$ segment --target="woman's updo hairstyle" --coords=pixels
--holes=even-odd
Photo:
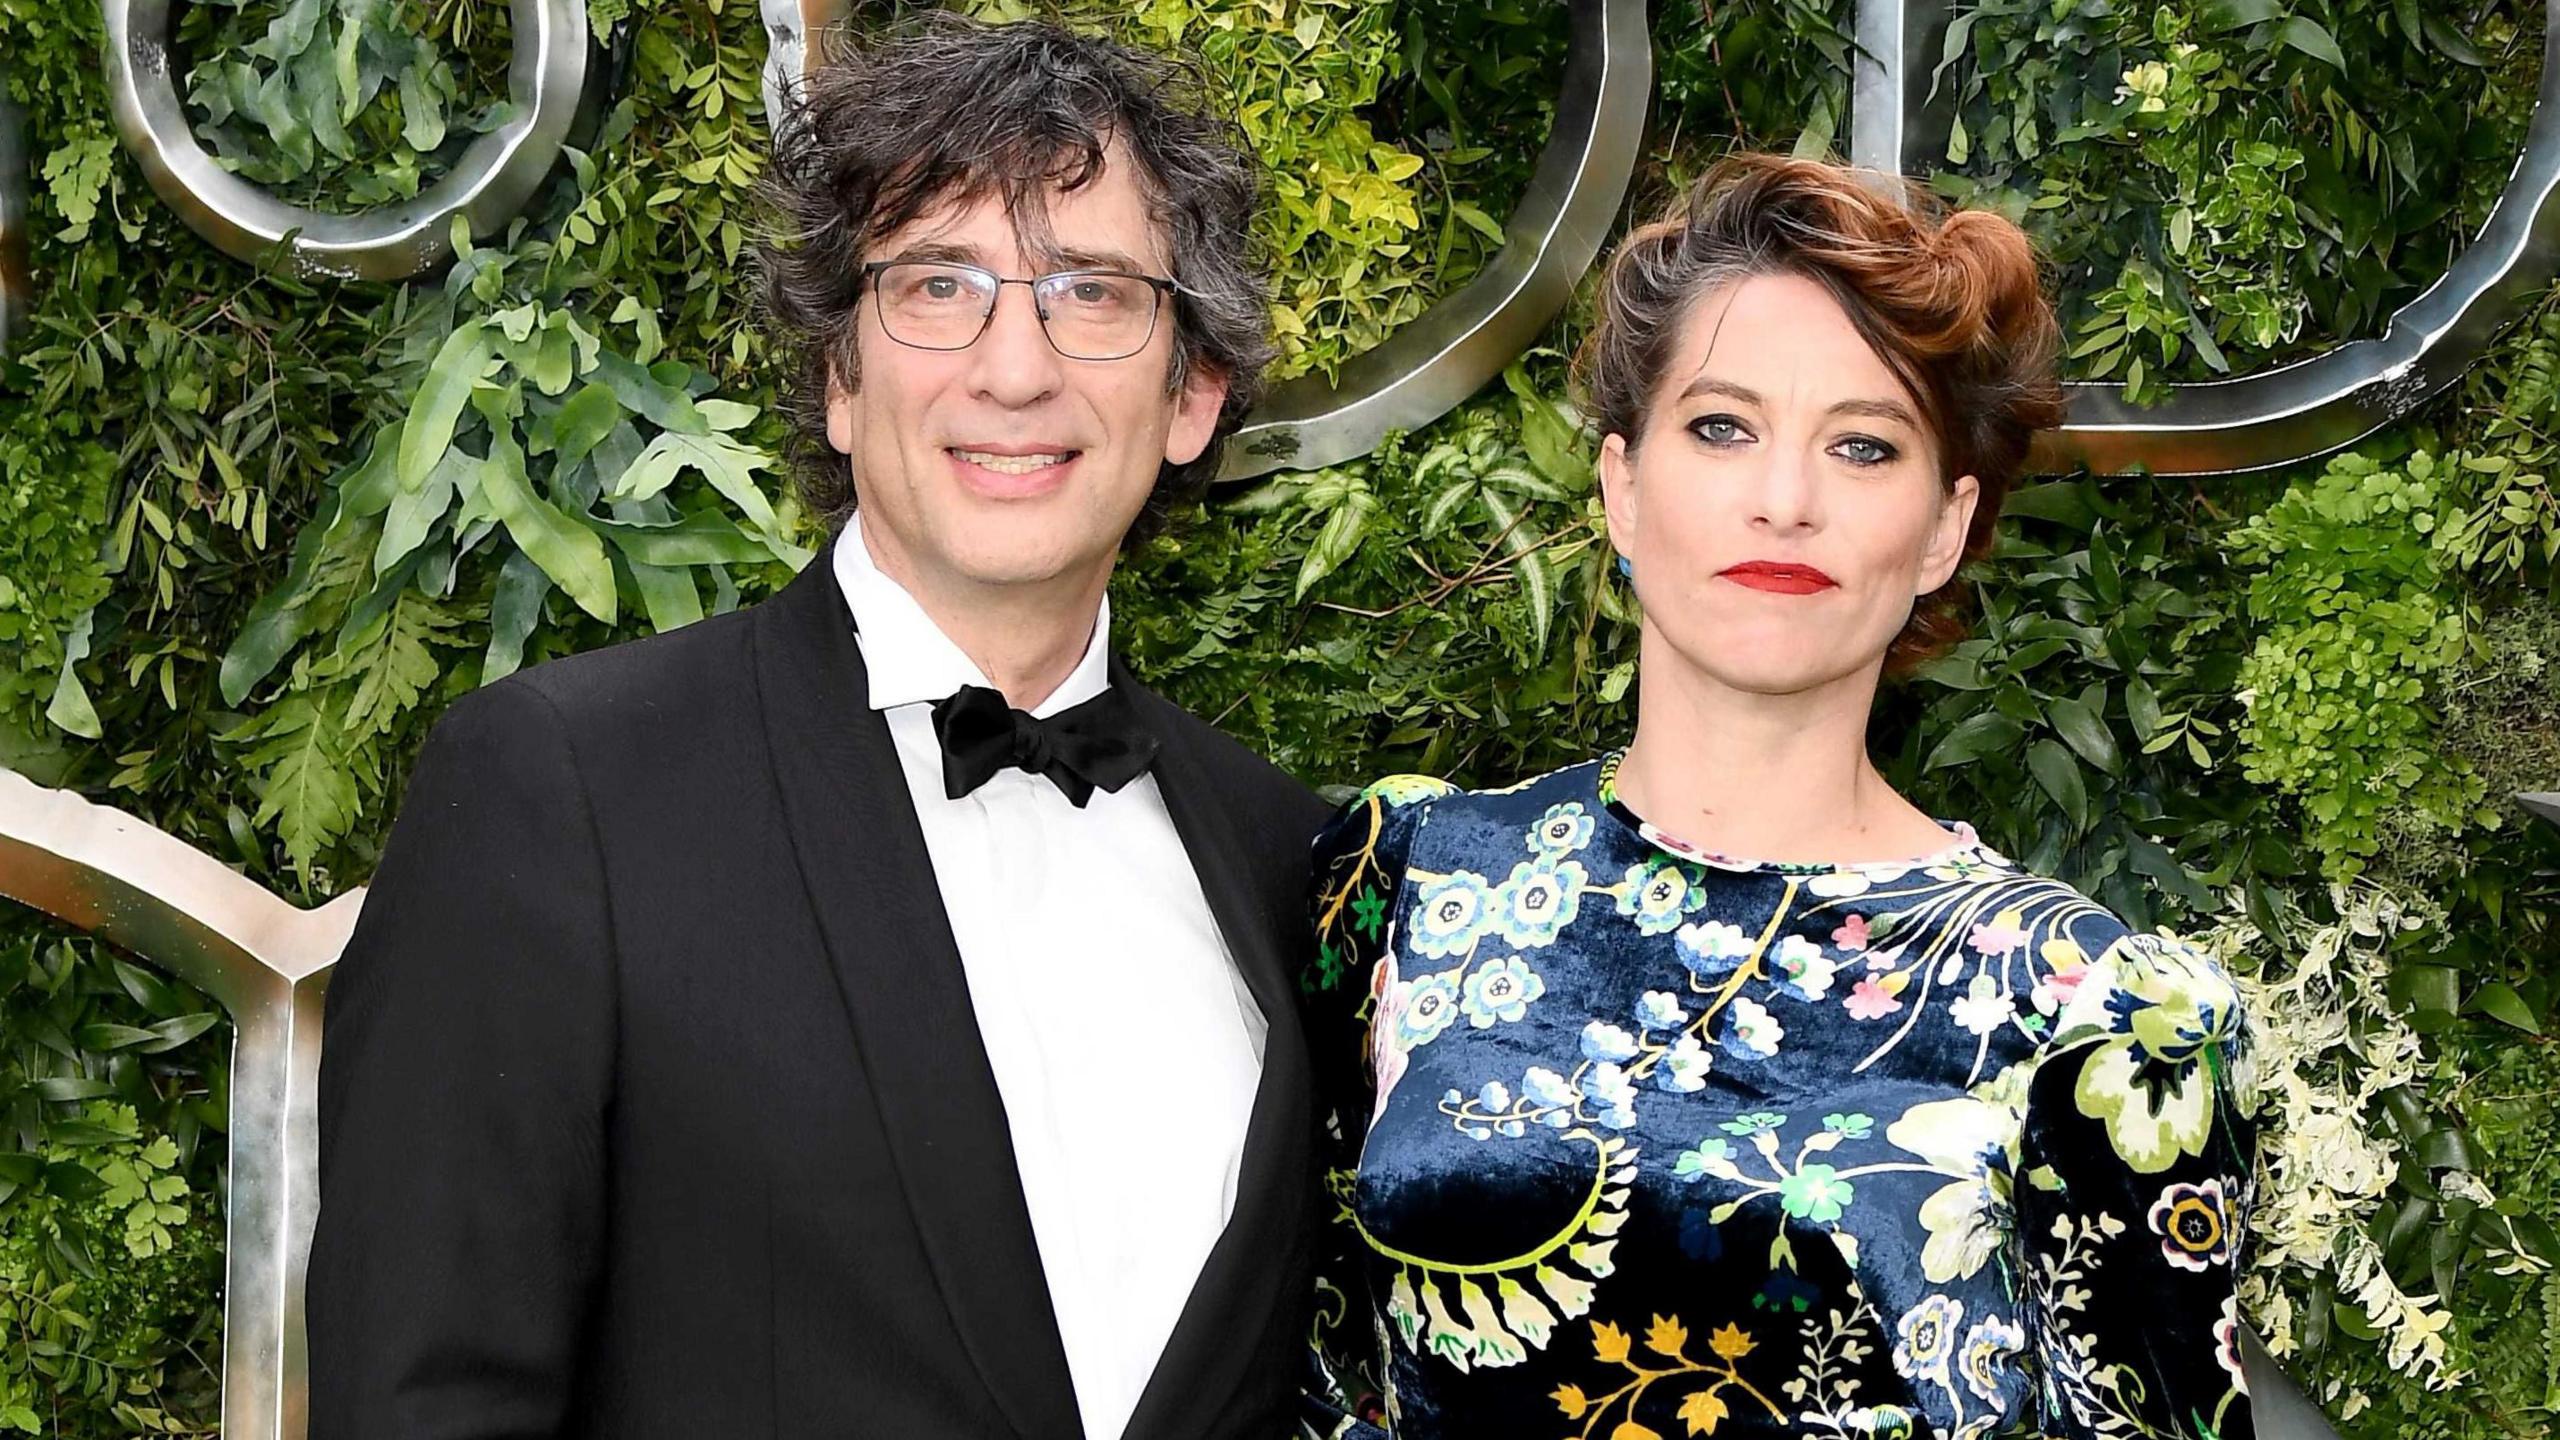
[[[1619,434],[1632,452],[1644,434],[1684,321],[1698,300],[1731,283],[1762,275],[1797,275],[1821,284],[1912,396],[1940,455],[1944,485],[1965,474],[1977,476],[1981,493],[1963,551],[1968,563],[1989,553],[2002,503],[2038,431],[2059,425],[2064,407],[2057,375],[2059,328],[2041,288],[2037,255],[2028,237],[2007,218],[1983,211],[1953,211],[1919,185],[1822,161],[1739,153],[1717,163],[1660,219],[1628,234],[1600,282],[1600,318],[1576,356],[1576,376],[1601,434]],[[1885,657],[1887,674],[1902,675],[1949,649],[1964,634],[1968,588],[1954,579],[1919,601]]]

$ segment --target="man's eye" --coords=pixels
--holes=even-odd
[[[928,277],[918,288],[925,299],[948,300],[957,298],[961,287],[957,278],[946,276]]]

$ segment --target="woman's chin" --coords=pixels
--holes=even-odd
[[[1782,650],[1742,653],[1725,650],[1691,665],[1700,677],[1720,688],[1738,693],[1775,698],[1803,695],[1837,687],[1846,680],[1880,669],[1881,657],[1869,662],[1810,653],[1799,647],[1792,653]]]

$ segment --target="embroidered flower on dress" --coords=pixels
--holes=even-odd
[[[1663,1053],[1661,1064],[1655,1075],[1661,1089],[1678,1093],[1693,1093],[1703,1088],[1712,1067],[1712,1056],[1695,1035],[1682,1035],[1670,1049]]]
[[[1855,1185],[1840,1177],[1835,1167],[1820,1163],[1806,1163],[1781,1180],[1779,1193],[1781,1205],[1788,1216],[1826,1224],[1838,1219],[1855,1199]]]
[[[1973,977],[1966,994],[1950,1006],[1950,1017],[1965,1031],[1978,1037],[1986,1036],[2013,1018],[2017,1012],[2014,998],[2001,987],[1995,977],[1986,972]]]
[[[1486,877],[1462,869],[1427,884],[1416,901],[1411,924],[1411,950],[1420,957],[1443,958],[1466,950],[1491,922],[1494,896]]]
[[[2162,1254],[2172,1266],[2197,1273],[2229,1262],[2231,1251],[2232,1219],[2222,1180],[2215,1176],[2198,1185],[2174,1183],[2165,1188],[2147,1214],[2150,1231],[2161,1238]]]
[[[1531,1067],[1523,1074],[1522,1097],[1540,1112],[1538,1117],[1542,1123],[1561,1128],[1571,1123],[1573,1110],[1579,1097],[1571,1082],[1558,1072],[1544,1067]]]
[[[1641,1051],[1637,1038],[1622,1027],[1599,1020],[1593,1020],[1586,1023],[1581,1032],[1580,1047],[1585,1057],[1595,1062],[1621,1062],[1633,1059]]]
[[[2077,943],[2067,938],[2047,940],[2041,947],[2041,957],[2050,968],[2032,989],[2030,999],[2037,1012],[2048,1017],[2053,1016],[2072,1000],[2089,971],[2087,956]]]
[[[1838,967],[1818,944],[1800,935],[1789,935],[1779,942],[1774,959],[1782,990],[1800,999],[1815,1001],[1825,998]]]
[[[1677,995],[1667,991],[1649,990],[1642,995],[1635,1009],[1635,1015],[1640,1026],[1646,1030],[1675,1028],[1681,1025],[1686,1017]]]
[[[1586,878],[1584,867],[1577,861],[1521,861],[1495,893],[1503,939],[1518,949],[1551,944],[1563,926],[1575,919]]]
[[[1633,1082],[1623,1067],[1613,1063],[1596,1064],[1584,1075],[1581,1085],[1582,1096],[1594,1107],[1596,1123],[1615,1129],[1625,1129],[1634,1124],[1636,1090]]]
[[[1579,802],[1567,802],[1551,806],[1532,829],[1529,836],[1529,845],[1534,852],[1553,857],[1568,855],[1583,848],[1593,837],[1596,821]]]
[[[1847,1012],[1853,1019],[1862,1021],[1878,1019],[1896,1012],[1902,1008],[1902,1004],[1880,978],[1870,975],[1857,981],[1844,1003]]]
[[[1968,1333],[1959,1365],[1967,1388],[1980,1398],[1995,1402],[2001,1400],[2000,1375],[2011,1360],[2024,1350],[2025,1340],[2023,1329],[2017,1324],[1990,1315],[1977,1322]]]
[[[2217,1363],[2231,1378],[2234,1388],[2244,1396],[2250,1393],[2240,1343],[2240,1321],[2236,1308],[2236,1295],[2226,1295],[2222,1302],[2222,1313],[2213,1330]]]
[[[1875,1440],[1905,1440],[1916,1432],[1915,1419],[1909,1411],[1899,1406],[1883,1405],[1874,1407],[1855,1407],[1842,1416],[1843,1422],[1853,1434],[1871,1437]]]
[[[2002,912],[1992,920],[1972,927],[1967,943],[1982,956],[1997,958],[2012,954],[2024,947],[2031,936],[2024,926],[2021,912],[2014,909]]]
[[[1962,1302],[1941,1293],[1933,1293],[1902,1316],[1897,1326],[1897,1341],[1891,1357],[1895,1370],[1907,1378],[1927,1380],[1943,1386],[1949,1384],[1948,1367],[1962,1319]]]
[[[1853,913],[1831,934],[1834,946],[1844,951],[1853,953],[1865,950],[1868,946],[1870,938],[1870,925],[1865,915]]]
[[[1677,1178],[1693,1182],[1702,1177],[1709,1176],[1738,1181],[1742,1176],[1731,1160],[1735,1152],[1731,1142],[1721,1137],[1710,1137],[1700,1141],[1698,1145],[1676,1157],[1673,1171]]]
[[[1498,1021],[1519,1021],[1525,1017],[1527,1005],[1544,994],[1544,980],[1519,956],[1499,958],[1481,966],[1467,976],[1463,986],[1462,1008],[1473,1028],[1489,1028]]]
[[[1650,937],[1668,933],[1678,927],[1682,916],[1703,902],[1703,895],[1692,886],[1686,873],[1678,865],[1643,863],[1629,867],[1622,879],[1617,906],[1617,913],[1634,918],[1638,934]]]
[[[1776,1056],[1785,1032],[1782,1026],[1768,1010],[1748,997],[1738,996],[1733,1000],[1724,1039],[1727,1048],[1761,1058]]]
[[[1708,980],[1731,972],[1740,967],[1752,952],[1753,941],[1739,926],[1726,922],[1709,920],[1683,926],[1677,933],[1675,947],[1684,965],[1699,980]]]
[[[1459,1013],[1459,999],[1456,987],[1446,973],[1431,973],[1402,984],[1395,1025],[1395,1039],[1400,1048],[1409,1049],[1428,1043],[1445,1031]]]

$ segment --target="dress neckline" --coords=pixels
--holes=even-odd
[[[1905,858],[1837,863],[1771,861],[1721,854],[1682,840],[1641,817],[1619,794],[1615,779],[1626,750],[1621,746],[1602,755],[1597,768],[1597,794],[1603,808],[1612,818],[1650,844],[1684,860],[1729,871],[1794,875],[1902,873],[1914,869],[1971,862],[2005,868],[2008,862],[1984,845],[1970,823],[1932,818],[1949,836],[1951,843],[1941,849]]]

